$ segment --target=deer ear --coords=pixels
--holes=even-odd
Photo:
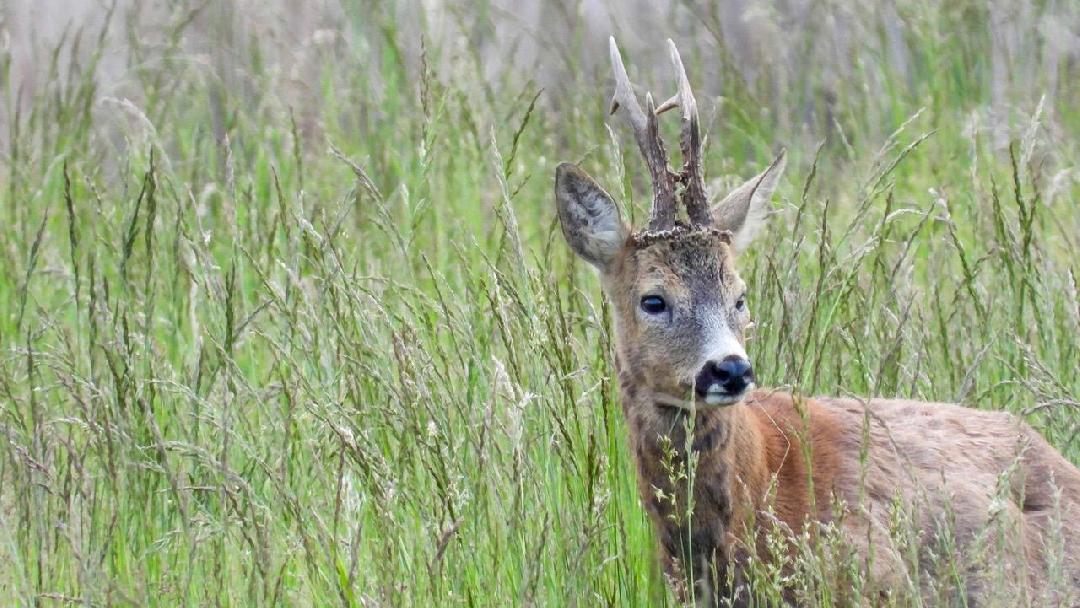
[[[556,170],[555,192],[559,219],[565,239],[573,250],[584,259],[603,271],[623,246],[628,236],[629,230],[622,220],[618,208],[612,199],[596,182],[577,166],[570,163],[561,163]]]
[[[710,212],[714,228],[725,230],[732,232],[732,244],[737,251],[744,250],[758,233],[764,222],[772,195],[786,164],[785,152],[782,152],[764,172],[746,182],[727,195],[723,200],[713,206]]]

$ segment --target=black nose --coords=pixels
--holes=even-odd
[[[696,389],[699,395],[704,396],[715,386],[719,386],[724,392],[733,395],[741,394],[754,380],[754,373],[750,362],[746,359],[732,354],[720,361],[709,361],[699,373],[696,379]]]

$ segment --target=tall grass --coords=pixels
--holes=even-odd
[[[590,270],[570,258],[554,220],[551,179],[557,161],[580,161],[640,219],[648,202],[640,162],[626,132],[606,125],[605,41],[575,4],[527,10],[545,28],[508,39],[498,24],[521,24],[500,5],[441,5],[422,15],[404,5],[362,4],[295,12],[274,4],[268,26],[244,3],[177,4],[151,9],[119,4],[31,51],[9,42],[0,58],[3,101],[0,164],[0,405],[0,595],[15,605],[672,605],[636,489],[611,367],[608,311]],[[723,10],[678,3],[660,10],[662,29],[677,37],[708,118],[708,174],[730,184],[755,172],[783,145],[792,158],[767,234],[740,262],[758,329],[748,348],[765,383],[807,393],[908,396],[1018,412],[1074,462],[1080,462],[1080,300],[1077,293],[1078,50],[1052,2],[1010,7],[975,1],[886,4],[884,17],[858,3],[822,3],[757,14],[741,34]],[[643,26],[622,31],[632,68],[659,95],[668,88],[661,38]],[[819,605],[840,604],[827,559],[806,549],[805,587]],[[746,32],[773,31],[779,52],[736,44]],[[1002,11],[1035,27],[1034,43],[1001,23]],[[10,12],[3,28],[19,43]],[[290,23],[312,36],[290,39]]]

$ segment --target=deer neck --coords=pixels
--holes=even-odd
[[[692,412],[667,405],[647,388],[636,382],[633,374],[620,373],[620,385],[633,453],[637,465],[639,493],[660,533],[662,543],[670,556],[688,558],[680,547],[680,539],[693,538],[698,546],[693,551],[713,549],[720,560],[730,560],[729,549],[732,539],[742,535],[744,524],[764,500],[770,477],[766,453],[766,439],[749,407],[742,403]],[[693,504],[692,516],[686,518],[686,504]],[[688,487],[693,487],[693,503],[688,503]],[[680,475],[694,476],[692,484]]]

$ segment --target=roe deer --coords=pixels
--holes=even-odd
[[[638,474],[639,495],[655,526],[665,570],[682,598],[706,605],[753,603],[747,577],[749,559],[777,564],[798,537],[815,538],[826,531],[839,536],[866,573],[860,597],[840,601],[875,605],[906,593],[953,603],[983,603],[992,584],[984,568],[962,562],[974,542],[1009,544],[994,562],[1018,605],[1080,605],[1080,472],[1029,426],[1010,413],[963,408],[953,404],[881,399],[806,398],[775,391],[755,390],[756,376],[743,344],[750,317],[734,259],[758,231],[785,164],[783,153],[764,171],[710,207],[703,176],[701,135],[696,103],[675,44],[669,41],[678,92],[657,108],[649,94],[643,111],[633,91],[613,37],[609,42],[616,87],[610,112],[623,110],[653,180],[654,198],[647,228],[632,233],[609,194],[577,166],[565,162],[557,167],[555,189],[560,226],[571,249],[598,269],[605,296],[612,306],[615,336],[615,367]],[[681,109],[681,171],[670,169],[657,126],[657,114],[672,108]],[[926,581],[945,541],[953,542],[960,560],[945,592]],[[910,515],[914,541],[906,547],[889,533],[899,506]],[[994,522],[1009,522],[1015,535],[987,533]],[[786,532],[784,543],[766,543],[769,530]],[[812,602],[785,589],[784,602]],[[676,199],[685,207],[687,222],[677,218]],[[689,479],[672,471],[692,464]]]

